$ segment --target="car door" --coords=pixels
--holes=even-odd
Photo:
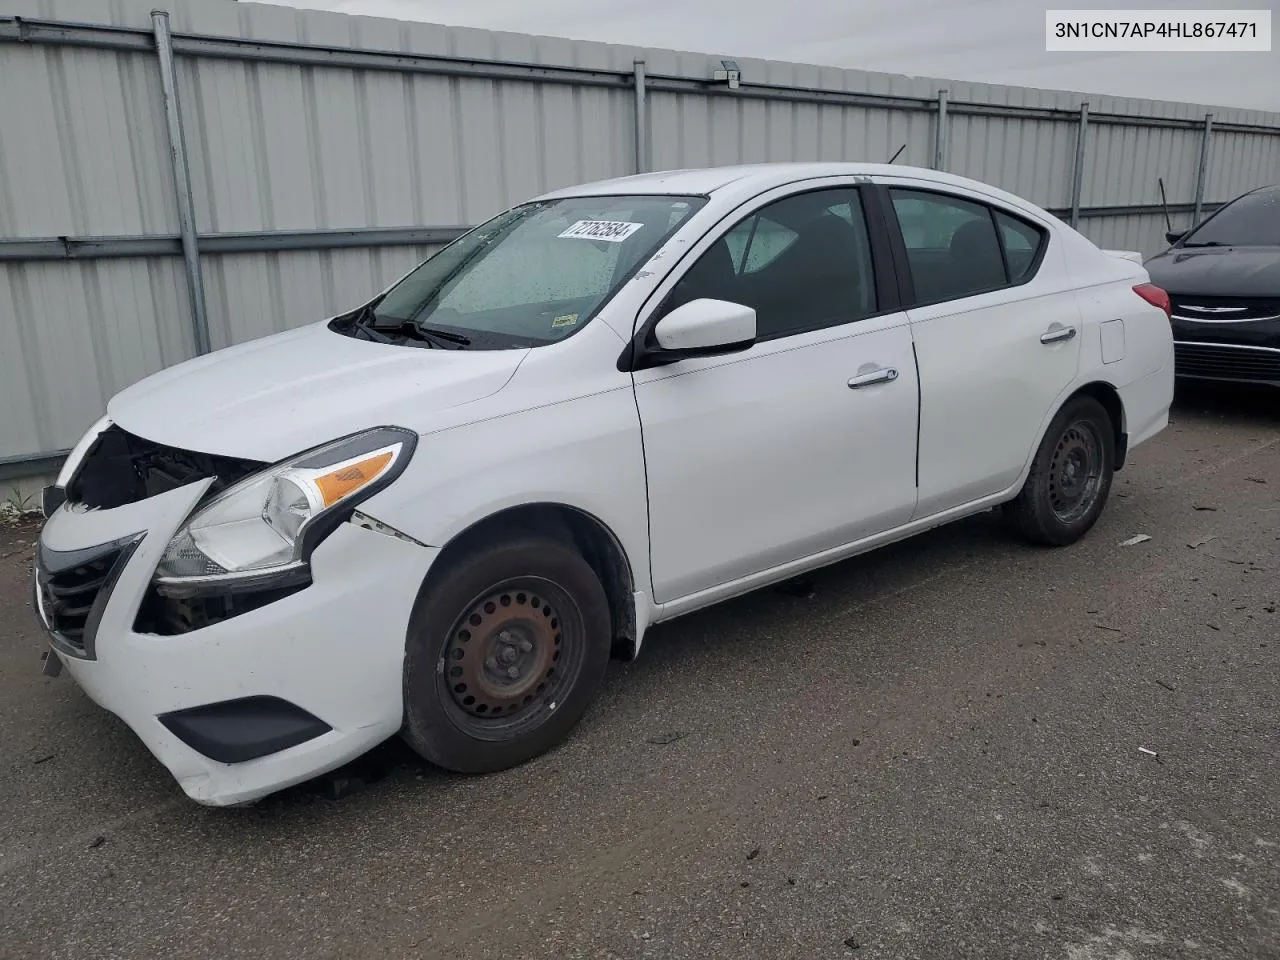
[[[1062,257],[1045,226],[986,197],[960,189],[923,188],[919,180],[880,178],[897,250],[911,281],[908,309],[920,377],[919,495],[915,515],[918,519],[998,493],[1013,485],[1038,444],[1044,421],[1076,376],[1080,360],[1080,312]]]
[[[872,246],[889,255],[882,223],[873,239],[858,188],[840,185],[800,192],[776,191],[753,202],[732,225],[703,237],[648,302],[659,305],[639,321],[650,325],[675,306],[705,297],[753,306],[757,316],[757,342],[747,351],[722,356],[694,358],[636,372],[634,382],[643,435],[650,508],[651,565],[656,601],[666,603],[826,550],[907,522],[915,506],[915,438],[918,408],[917,385],[908,319],[896,306],[896,289],[878,273]]]

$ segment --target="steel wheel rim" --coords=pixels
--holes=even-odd
[[[1097,501],[1100,490],[1103,464],[1102,439],[1096,425],[1084,419],[1067,426],[1060,435],[1049,465],[1049,507],[1062,523],[1072,523],[1087,515]]]
[[[446,711],[453,723],[463,732],[478,739],[505,740],[523,735],[541,726],[560,707],[576,681],[584,660],[585,640],[580,612],[571,595],[552,581],[532,576],[506,580],[483,591],[465,608],[450,629],[437,672]]]

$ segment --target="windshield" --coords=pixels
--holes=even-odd
[[[622,284],[706,200],[695,196],[647,196],[578,197],[525,204],[502,214],[464,236],[419,266],[364,312],[364,318],[376,331],[396,330],[430,340],[432,332],[456,335],[449,346],[495,349],[546,344],[562,340],[583,327]]]
[[[1280,187],[1272,187],[1244,195],[1226,206],[1187,237],[1182,246],[1221,245],[1262,246],[1280,246]]]

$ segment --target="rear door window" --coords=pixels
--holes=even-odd
[[[1025,281],[1033,274],[1046,236],[1043,230],[1021,219],[972,200],[940,192],[893,188],[888,191],[905,246],[917,304],[937,303],[987,292]]]

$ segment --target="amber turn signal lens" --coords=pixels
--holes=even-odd
[[[315,478],[314,483],[323,500],[324,507],[330,507],[349,494],[361,488],[381,474],[393,459],[393,452],[386,451]]]

